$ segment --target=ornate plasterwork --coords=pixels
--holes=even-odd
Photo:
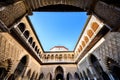
[[[17,2],[13,4],[6,6],[4,6],[4,9],[0,11],[0,20],[8,27],[9,27],[15,23],[18,19],[24,16],[26,12],[26,8],[23,2],[21,1],[19,2]]]

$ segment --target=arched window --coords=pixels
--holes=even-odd
[[[86,42],[82,41],[82,46],[85,47],[85,43]]]
[[[89,29],[87,32],[87,35],[91,38],[92,37],[94,33],[93,34],[92,30]]]
[[[79,54],[81,51],[80,46],[78,49]]]
[[[38,46],[36,46],[35,49],[36,53],[38,49]]]
[[[92,28],[94,32],[98,29],[99,25],[95,22],[93,22],[91,26],[91,28]]]
[[[64,59],[67,59],[67,54],[64,54]]]
[[[25,29],[25,24],[24,23],[20,23],[18,26],[19,30],[23,33]]]
[[[14,80],[15,79],[16,80],[18,77],[23,76],[24,73],[27,65],[28,63],[28,56],[26,56],[22,57],[22,58],[18,64],[15,70],[13,76],[14,74],[14,79],[11,79]]]
[[[54,55],[52,53],[51,57],[52,61],[54,59]]]
[[[30,31],[26,30],[23,35],[24,35],[27,40],[29,36],[29,32]]]
[[[84,39],[86,43],[89,41],[88,37],[86,36],[85,35]]]
[[[39,53],[39,49],[38,48],[37,53]]]
[[[31,36],[28,41],[31,45],[33,41],[33,38]]]
[[[34,49],[35,45],[35,42],[33,42],[32,46]]]
[[[82,50],[82,46],[80,44],[79,48],[81,52]]]

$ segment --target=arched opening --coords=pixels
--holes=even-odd
[[[76,80],[80,80],[79,74],[76,72],[75,71],[74,78]]]
[[[51,56],[51,60],[53,60],[54,59],[54,55],[52,54]]]
[[[91,26],[91,27],[94,32],[98,29],[99,25],[95,22],[93,22]]]
[[[58,66],[55,71],[55,80],[64,80],[64,72],[62,67],[60,66]]]
[[[107,65],[110,71],[110,72],[115,79],[116,80],[120,80],[120,66],[117,64],[118,63],[110,58],[107,58]]]
[[[56,80],[63,80],[63,75],[61,74],[57,74],[56,76]]]
[[[80,71],[80,80],[83,80],[84,79],[82,73]]]
[[[52,80],[52,74],[49,72],[47,75],[45,80]]]
[[[38,72],[35,77],[35,80],[38,80]]]
[[[35,42],[33,42],[32,46],[34,49],[35,45]]]
[[[31,45],[33,41],[33,38],[31,36],[28,41]]]
[[[44,78],[44,74],[42,72],[39,77],[39,80],[43,80]]]
[[[38,49],[38,46],[36,46],[35,49],[36,53]]]
[[[25,24],[24,23],[20,23],[18,26],[19,30],[23,33],[25,29]]]
[[[35,70],[32,74],[31,78],[30,79],[30,80],[34,80],[35,78]]]
[[[39,54],[39,49],[37,49],[37,53]]]
[[[83,72],[84,80],[88,80],[88,78],[84,70]]]
[[[86,42],[82,41],[82,46],[85,47],[85,43]]]
[[[31,71],[30,69],[27,73],[27,76],[29,80],[31,76]]]
[[[93,35],[94,34],[92,30],[90,28],[87,32],[87,35],[91,38]]]
[[[29,36],[29,31],[27,31],[29,30],[25,31],[23,35],[24,35],[27,40]]]
[[[73,80],[72,74],[71,73],[67,73],[67,80]]]
[[[89,41],[88,37],[86,36],[85,35],[84,39],[86,43]]]
[[[1,67],[0,70],[0,80],[3,80],[7,74],[7,70],[6,69]]]
[[[93,76],[89,69],[87,69],[87,75],[90,80],[94,80]]]
[[[10,80],[16,80],[16,79],[24,77],[23,76],[27,65],[28,59],[27,55],[26,57],[25,55],[20,61],[17,66],[13,74],[12,76],[11,74],[11,78],[13,78]]]
[[[103,71],[102,67],[99,62],[97,58],[93,55],[91,55],[90,58],[92,64],[96,72],[99,76],[99,79],[104,80],[110,80],[109,76]]]

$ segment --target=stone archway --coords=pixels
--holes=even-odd
[[[101,64],[100,65],[98,58],[97,60],[97,56],[96,58],[92,53],[90,56],[90,60],[96,72],[99,77],[99,79],[104,80],[110,80],[109,76],[104,72],[102,67]]]
[[[112,75],[115,80],[120,80],[120,66],[117,62],[110,58],[107,58],[106,63],[106,64],[108,68],[108,69]]]
[[[27,78],[30,79],[31,75],[31,69],[29,69],[27,73]]]
[[[52,74],[49,72],[46,77],[46,80],[52,80]]]
[[[74,74],[74,79],[76,80],[80,80],[79,74],[76,72]]]
[[[64,80],[64,71],[62,67],[60,66],[58,66],[55,70],[55,80]]]
[[[0,80],[7,79],[7,78],[9,75],[9,71],[10,71],[12,66],[12,62],[11,59],[7,59],[7,60],[0,62]]]
[[[65,80],[73,80],[72,74],[69,72],[67,74],[67,79]]]
[[[28,56],[23,56],[17,66],[14,72],[8,79],[8,80],[12,80],[21,79],[23,78],[26,67],[28,63]]]
[[[45,78],[44,73],[42,73],[39,75],[39,79],[37,80],[44,80],[44,76]]]
[[[93,75],[90,71],[91,70],[87,69],[87,75],[90,80],[94,80]]]

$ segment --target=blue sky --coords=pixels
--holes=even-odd
[[[42,45],[44,50],[47,51],[49,51],[52,47],[57,46],[64,46],[68,48],[70,50],[68,51],[73,51],[75,47],[81,32],[84,26],[87,19],[87,16],[85,12],[34,12],[32,16],[30,16],[31,21],[35,30],[40,41]]]

